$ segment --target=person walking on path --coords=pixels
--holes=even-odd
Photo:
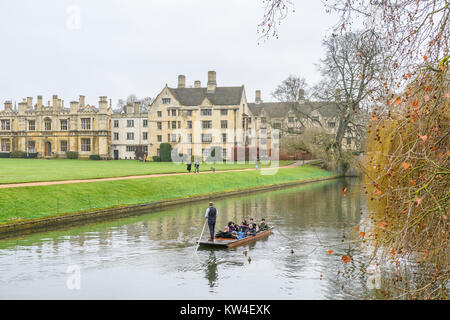
[[[199,161],[197,158],[195,161],[194,167],[195,165],[195,169],[194,173],[199,173]]]
[[[190,174],[191,170],[191,164],[190,160],[187,164],[187,170]]]
[[[211,241],[214,241],[214,237],[215,233],[214,232],[216,221],[217,216],[218,214],[218,210],[214,207],[212,202],[209,202],[209,206],[206,211],[205,215],[205,219],[208,219],[208,224],[210,232],[210,238],[207,240]]]

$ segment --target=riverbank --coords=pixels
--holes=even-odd
[[[315,167],[305,166],[292,168],[281,168],[275,175],[262,175],[260,171],[227,172],[198,175],[169,176],[158,178],[123,180],[48,186],[14,188],[4,189],[0,195],[0,234],[23,231],[76,221],[110,217],[182,203],[228,196],[249,192],[329,179],[337,177],[331,173]]]

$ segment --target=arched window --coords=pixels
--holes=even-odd
[[[44,120],[44,130],[47,131],[51,131],[52,129],[52,123],[51,119],[47,118],[45,119]]]

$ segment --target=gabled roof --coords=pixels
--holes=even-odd
[[[258,104],[254,103],[248,103],[249,108],[254,116],[261,116],[262,109],[270,118],[274,118],[287,117],[289,112],[294,108],[301,111],[306,114],[310,114],[312,111],[316,110],[324,117],[330,117],[338,115],[338,112],[336,104],[328,102],[314,102],[308,101],[302,104],[294,101],[294,105],[288,102],[262,102]]]
[[[202,88],[168,88],[171,92],[180,103],[185,106],[196,106],[201,105],[206,97],[213,105],[240,105],[243,93],[243,86],[238,87],[216,87],[215,92],[208,92],[206,87]]]

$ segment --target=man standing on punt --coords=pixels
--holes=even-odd
[[[214,207],[212,202],[209,202],[209,206],[206,211],[205,216],[206,219],[208,219],[208,224],[210,232],[210,238],[207,240],[211,241],[214,241],[214,231],[216,222],[216,218],[218,214],[218,210]]]

